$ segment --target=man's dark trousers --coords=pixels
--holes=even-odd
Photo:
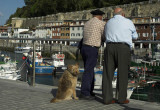
[[[130,47],[124,44],[107,44],[105,49],[104,52],[104,60],[103,77],[102,88],[102,92],[104,103],[108,103],[112,101],[113,99],[112,78],[113,79],[115,69],[118,68],[117,75],[117,84],[118,98],[118,102],[122,102],[126,100],[127,96],[127,92],[128,78],[128,72],[130,65]]]
[[[81,94],[85,95],[86,96],[90,96],[90,93],[93,92],[94,86],[94,67],[96,66],[98,55],[98,48],[93,47],[89,46],[83,45],[81,49],[81,54],[83,59],[84,65],[84,72],[82,78],[81,90]]]

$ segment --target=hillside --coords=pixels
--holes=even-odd
[[[45,16],[50,14],[54,14],[62,12],[71,12],[84,10],[91,9],[106,7],[111,6],[126,4],[138,2],[145,1],[149,1],[147,0],[24,0],[25,4],[25,6],[21,8],[17,8],[16,12],[10,16],[9,20],[5,23],[8,24],[12,23],[11,22],[11,18],[14,17],[27,18],[34,17]]]

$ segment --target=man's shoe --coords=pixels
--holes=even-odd
[[[125,101],[121,102],[116,102],[119,104],[128,104],[129,102],[129,100],[127,98]]]
[[[105,103],[104,104],[108,105],[109,104],[113,104],[117,101],[113,100],[111,102]]]
[[[80,101],[81,100],[94,100],[95,98],[96,97],[90,96],[86,96],[82,94],[79,96]]]

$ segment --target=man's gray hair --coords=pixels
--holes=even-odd
[[[121,11],[115,13],[114,11],[114,15],[122,15],[124,13],[122,9]]]

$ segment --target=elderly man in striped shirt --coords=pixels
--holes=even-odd
[[[102,21],[102,17],[105,13],[99,10],[95,10],[90,13],[94,16],[90,20],[85,23],[84,28],[83,45],[82,43],[81,53],[84,63],[84,72],[82,78],[81,92],[80,99],[91,100],[93,100],[95,95],[93,92],[94,88],[94,67],[96,66],[98,55],[98,50],[101,45],[102,40],[105,38],[103,34],[104,34],[104,28],[105,22]]]

